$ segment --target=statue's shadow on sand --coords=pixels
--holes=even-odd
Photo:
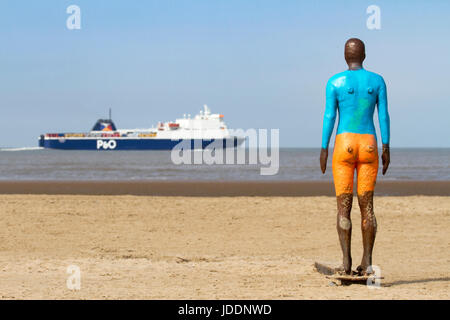
[[[450,281],[450,277],[441,277],[439,278],[430,278],[424,279],[404,280],[399,280],[390,282],[382,283],[382,286],[385,287],[389,287],[399,285],[416,284],[420,283],[439,282],[446,282]]]

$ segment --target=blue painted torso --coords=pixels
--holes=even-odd
[[[337,74],[330,78],[327,85],[326,92],[326,107],[325,111],[322,141],[322,148],[327,148],[334,126],[337,110],[339,111],[339,121],[337,130],[337,134],[347,132],[365,134],[372,134],[376,136],[373,118],[376,104],[378,107],[378,113],[380,124],[380,128],[383,144],[389,143],[389,117],[387,109],[386,86],[383,78],[379,75],[360,68],[359,70],[348,70]]]

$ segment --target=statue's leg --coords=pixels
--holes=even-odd
[[[351,250],[351,237],[352,229],[351,216],[351,212],[353,197],[353,193],[344,193],[337,196],[337,206],[338,210],[337,217],[337,228],[340,244],[342,250],[343,256],[343,266],[345,273],[350,274],[352,265]]]
[[[357,185],[358,201],[361,213],[361,223],[363,246],[363,254],[361,263],[357,270],[362,274],[366,274],[369,267],[372,266],[372,255],[377,229],[377,223],[373,207],[373,198],[378,168],[378,156],[375,139],[372,141],[367,141],[364,145],[360,146],[359,153],[359,161],[357,165]]]
[[[351,215],[353,196],[353,182],[355,167],[355,151],[354,142],[351,135],[345,134],[341,134],[336,136],[336,141],[333,156],[333,175],[337,200],[337,229],[341,248],[343,255],[343,266],[344,270],[347,274],[351,273],[352,260],[351,255],[351,234],[352,230]]]
[[[363,244],[363,255],[362,260],[360,266],[356,269],[362,274],[367,273],[367,268],[372,265],[372,254],[376,235],[377,225],[376,218],[374,214],[373,207],[373,191],[368,191],[363,194],[358,194],[358,202],[360,207],[361,213],[361,224]]]

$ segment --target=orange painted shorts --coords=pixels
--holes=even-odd
[[[332,165],[336,196],[345,193],[353,193],[354,170],[357,170],[357,193],[361,195],[369,191],[373,191],[375,186],[378,168],[378,157],[377,142],[375,136],[371,134],[341,133],[336,136],[335,145],[333,155]]]

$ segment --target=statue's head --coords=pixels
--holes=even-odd
[[[345,44],[345,49],[344,56],[345,54],[345,59],[350,69],[358,68],[358,65],[360,69],[365,58],[365,47],[364,42],[359,39],[355,38],[350,38]]]

